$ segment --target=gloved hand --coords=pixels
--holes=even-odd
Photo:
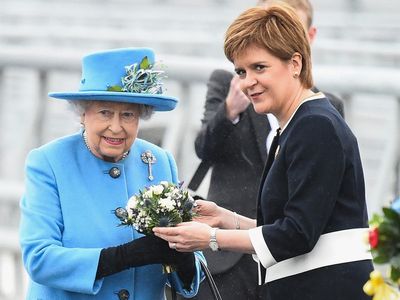
[[[183,286],[186,290],[190,290],[190,287],[194,276],[196,271],[195,264],[195,257],[193,252],[179,252],[175,250],[174,251],[178,253],[177,254],[178,261],[176,265],[177,273],[183,283]]]
[[[178,274],[185,286],[185,288],[189,287],[193,279],[195,272],[195,261],[193,253],[182,253],[170,248],[167,242],[155,236],[151,235],[140,238],[119,246],[102,249],[100,255],[98,267],[96,275],[96,279],[111,275],[131,267],[136,267],[151,264],[163,264],[176,266]]]

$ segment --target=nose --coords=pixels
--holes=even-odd
[[[110,121],[109,129],[113,132],[116,133],[120,132],[122,129],[122,123],[119,114],[115,113],[111,120]]]
[[[248,72],[246,75],[246,77],[242,80],[241,85],[242,90],[245,90],[252,87],[257,84],[257,81],[255,76]]]

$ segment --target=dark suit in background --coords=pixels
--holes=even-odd
[[[233,74],[224,70],[215,70],[210,76],[206,98],[204,117],[202,121],[202,127],[195,141],[195,149],[198,156],[205,164],[212,166],[211,179],[207,199],[215,202],[220,206],[251,218],[256,218],[256,204],[259,185],[267,155],[266,148],[266,140],[271,128],[266,115],[256,114],[251,103],[240,116],[240,121],[236,124],[227,118],[225,100],[228,94]],[[264,299],[260,294],[257,282],[257,266],[251,255],[231,252],[213,252],[207,249],[204,253],[209,266],[223,299]],[[198,294],[194,299],[208,300],[212,299],[208,285],[203,283]],[[343,102],[337,98],[330,101],[343,116]]]

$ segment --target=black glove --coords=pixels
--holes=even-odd
[[[193,253],[183,253],[170,248],[167,241],[152,235],[150,235],[132,241],[119,246],[101,249],[98,267],[96,275],[96,279],[111,275],[126,269],[151,264],[162,264],[175,266],[178,274],[184,284],[184,287],[188,289],[193,279],[195,272],[195,261]]]
[[[195,257],[193,252],[179,252],[175,250],[178,253],[177,258],[178,256],[178,261],[176,265],[177,274],[183,282],[183,286],[186,290],[190,290],[190,287],[194,276],[196,271],[195,264]]]

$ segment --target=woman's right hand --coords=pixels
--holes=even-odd
[[[196,216],[193,221],[204,223],[212,227],[221,227],[221,218],[222,212],[220,207],[215,203],[211,201],[201,200],[196,200]]]

